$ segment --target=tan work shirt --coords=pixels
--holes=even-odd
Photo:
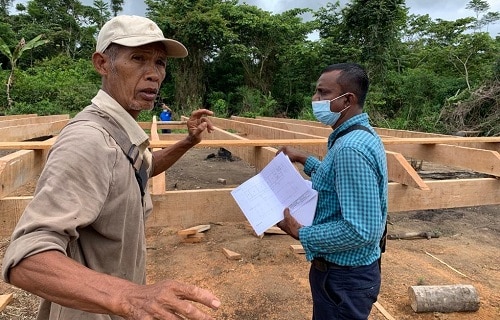
[[[50,250],[57,250],[80,263],[96,271],[108,274],[141,284],[145,283],[146,250],[145,239],[145,221],[152,209],[152,201],[147,190],[142,204],[140,190],[133,168],[121,149],[107,132],[97,124],[87,121],[79,121],[64,128],[50,151],[47,162],[39,179],[33,199],[26,208],[15,229],[9,246],[5,254],[2,269],[2,274],[5,281],[9,282],[9,270],[25,258],[38,253]],[[148,136],[131,116],[115,101],[103,91],[99,91],[92,102],[112,117],[124,128],[132,142],[140,147],[144,160],[149,162],[148,171],[151,172],[151,154],[148,149]],[[92,314],[63,307],[42,299],[38,319],[51,320],[74,319],[122,319],[116,316]]]

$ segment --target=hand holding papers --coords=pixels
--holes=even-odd
[[[303,225],[311,225],[313,220],[317,202],[317,192],[311,188],[311,183],[302,177],[285,154],[279,153],[260,173],[246,181],[231,192],[231,194],[250,223],[257,235],[261,235],[268,229],[280,221],[284,218],[283,213],[284,209],[288,207],[292,215],[296,220]]]

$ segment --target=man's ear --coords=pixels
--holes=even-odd
[[[102,76],[107,75],[109,71],[109,57],[104,54],[99,52],[95,52],[92,56],[92,62],[96,71]]]
[[[348,101],[346,101],[348,105],[355,106],[358,104],[358,100],[357,96],[353,93],[351,93],[346,96],[347,100]]]

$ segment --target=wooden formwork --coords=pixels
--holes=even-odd
[[[389,181],[389,212],[394,212],[500,204],[500,137],[460,137],[390,129],[376,128],[384,143],[388,162]],[[8,195],[37,176],[42,170],[47,152],[59,132],[69,119],[69,115],[51,116],[24,115],[0,117],[0,149],[11,150],[10,154],[0,157],[0,235],[9,235],[32,196],[14,197]],[[210,117],[216,131],[209,134],[205,133],[202,141],[197,147],[222,147],[255,167],[258,172],[274,157],[279,146],[293,145],[321,158],[326,152],[326,141],[332,129],[313,121],[260,117],[256,119],[239,117],[228,119]],[[212,221],[244,221],[244,216],[230,194],[232,188],[176,191],[166,191],[165,174],[160,174],[149,181],[154,203],[154,211],[148,222],[148,226],[185,225],[203,224]],[[430,180],[423,179],[407,159],[429,162],[482,174],[481,178]],[[183,138],[186,134],[176,133],[166,135],[158,134],[158,130],[164,128],[176,129],[185,128],[185,117],[181,121],[161,122],[154,117],[151,122],[140,122],[141,127],[150,133],[151,149],[166,147]]]

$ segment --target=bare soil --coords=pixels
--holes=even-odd
[[[404,240],[389,240],[382,264],[382,287],[378,302],[394,319],[441,320],[483,320],[500,319],[500,206],[483,206],[477,207],[406,212],[390,214],[389,234],[398,234],[406,232],[439,232],[440,238]],[[211,290],[219,296],[223,304],[218,312],[208,311],[217,319],[246,320],[264,319],[269,320],[302,320],[311,318],[311,301],[308,280],[309,265],[303,254],[292,253],[290,245],[300,243],[286,235],[266,235],[261,238],[255,236],[248,224],[242,219],[242,223],[232,223],[213,221],[202,242],[198,243],[183,243],[177,234],[180,226],[149,228],[147,232],[148,248],[148,282],[152,283],[166,278],[170,278],[194,284]],[[192,149],[167,172],[167,189],[175,190],[234,187],[255,174],[255,169],[237,158],[231,161],[216,149]],[[410,306],[408,287],[415,285],[445,285],[449,284],[472,284],[478,292],[481,302],[480,309],[475,312],[443,313],[415,313]],[[0,315],[0,320],[35,319],[37,300],[34,296],[0,281],[0,295],[13,292],[15,296],[13,300]],[[222,247],[240,253],[242,258],[238,260],[228,260],[222,252]],[[387,318],[374,306],[370,319],[377,320]],[[17,195],[32,194],[33,183],[25,186]],[[8,243],[8,238],[0,239],[0,259]],[[227,184],[222,184],[218,179],[225,179]]]

